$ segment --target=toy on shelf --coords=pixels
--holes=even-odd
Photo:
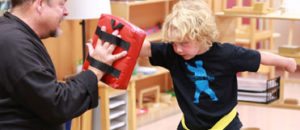
[[[137,69],[137,73],[140,73],[146,75],[150,75],[156,73],[158,70],[154,67],[140,66],[138,66]]]
[[[137,108],[137,112],[136,110],[137,116],[139,116],[145,114],[149,113],[148,112],[148,109],[146,108]]]
[[[161,29],[161,23],[157,23],[157,24],[151,27],[143,29],[145,30],[143,31],[145,31],[147,35],[151,35],[151,34],[159,32]]]

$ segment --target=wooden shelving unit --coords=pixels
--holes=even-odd
[[[99,82],[98,87],[99,85],[99,99],[100,99],[98,108],[97,108],[92,111],[88,111],[79,117],[75,119],[73,119],[72,124],[72,130],[99,130],[97,129],[104,130],[136,130],[136,125],[135,98],[135,94],[134,83],[130,83],[127,90],[120,90],[114,89],[104,84]]]
[[[136,94],[132,90],[132,84],[130,84],[127,90],[117,90],[103,84],[99,84],[99,88],[100,102],[99,107],[100,105],[100,121],[101,127],[100,125],[101,130],[134,130],[136,129],[135,118],[131,118],[135,115],[135,111],[132,109],[135,108],[135,101],[131,98]]]
[[[238,18],[262,19],[277,20],[279,20],[298,21],[300,20],[300,13],[298,12],[292,12],[294,13],[287,12],[283,12],[280,10],[274,10],[268,13],[264,14],[239,13],[224,13],[223,10],[224,9],[226,5],[224,2],[226,0],[222,0],[222,9],[213,9],[218,11],[215,12],[215,14],[218,27],[218,28],[221,34],[220,39],[223,43],[224,41],[229,42],[236,42],[236,40],[238,40],[242,42],[249,42],[252,40],[250,39],[236,39],[235,34],[235,30],[237,27]],[[239,104],[244,105],[260,106],[265,107],[281,108],[288,109],[300,110],[300,106],[298,105],[294,105],[286,104],[284,103],[283,94],[284,89],[283,85],[285,84],[281,83],[280,92],[280,99],[271,103],[267,104],[254,103],[248,102],[239,101]],[[281,55],[289,57],[295,58],[298,65],[300,64],[300,55],[284,54],[279,54]],[[272,37],[278,37],[280,36],[280,32],[278,33],[272,32]],[[277,51],[271,50],[269,50],[275,53],[279,53]],[[289,79],[284,79],[283,77],[284,82],[289,81]],[[216,0],[213,1],[216,3]],[[290,29],[292,29],[291,26]],[[254,38],[254,36],[251,37]]]
[[[148,4],[158,3],[171,1],[173,0],[140,0],[142,1],[136,0],[138,1],[127,1],[123,2],[117,1],[113,1],[110,3],[114,3],[112,4],[117,3],[122,3],[120,4],[126,3],[126,5],[131,6],[143,5]]]
[[[218,16],[236,17],[255,18],[272,19],[285,20],[300,20],[300,14],[299,12],[291,13],[283,13],[279,10],[276,10],[278,11],[274,11],[266,14],[242,14],[238,13],[240,14],[234,13],[236,14],[226,14],[223,12],[216,12],[215,15]]]
[[[252,39],[261,39],[260,37],[269,35],[274,38],[279,37],[281,33],[275,33],[272,28],[271,34],[264,33],[257,35],[259,33],[253,33],[253,36],[248,39],[233,39],[236,37],[231,34],[234,34],[234,29],[238,26],[236,25],[237,21],[237,18],[243,18],[258,19],[262,19],[267,20],[265,19],[272,20],[287,20],[291,22],[289,29],[289,36],[287,41],[287,45],[291,46],[292,42],[291,43],[293,36],[293,22],[298,21],[300,20],[300,13],[298,12],[284,12],[281,10],[274,10],[270,12],[265,14],[259,14],[239,13],[225,13],[222,11],[215,12],[215,14],[217,18],[218,23],[220,26],[221,31],[225,30],[229,32],[223,32],[223,36],[221,36],[221,39],[227,41],[236,42],[242,42],[240,43],[246,42],[250,42],[254,40]],[[278,53],[281,55],[294,58],[296,59],[298,66],[300,63],[300,55],[286,54],[282,54]],[[253,44],[251,48],[256,49],[254,45],[256,43],[251,43]],[[221,27],[225,25],[226,24],[231,26],[223,27]]]

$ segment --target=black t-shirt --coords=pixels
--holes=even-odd
[[[219,43],[213,43],[213,45],[208,51],[203,54],[196,56],[190,60],[185,60],[180,56],[175,53],[172,47],[172,44],[156,43],[152,43],[151,46],[152,56],[150,59],[151,64],[161,66],[167,68],[170,72],[173,81],[175,93],[180,107],[184,115],[187,127],[193,130],[206,129],[210,128],[221,118],[232,110],[237,104],[237,78],[236,76],[237,72],[246,71],[252,71],[254,72],[258,70],[260,62],[260,53],[254,50],[247,49],[226,43],[223,44]]]

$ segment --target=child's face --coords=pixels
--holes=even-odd
[[[189,60],[193,58],[200,53],[200,47],[198,43],[194,41],[185,41],[181,42],[173,42],[173,48],[176,53],[181,56],[186,60]]]

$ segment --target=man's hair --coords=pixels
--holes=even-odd
[[[187,0],[183,0],[175,4],[172,11],[166,18],[162,28],[163,36],[163,40],[169,42],[181,42],[185,40],[194,40],[204,45],[200,45],[202,46],[207,47],[211,46],[213,41],[216,41],[218,34],[218,33],[214,17],[211,13],[211,12],[208,6],[205,2],[197,0],[193,0],[189,1]]]
[[[18,6],[22,5],[26,3],[31,3],[35,1],[36,0],[11,0],[12,8]],[[48,4],[50,0],[47,0]]]
[[[36,0],[11,0],[12,8],[23,4],[28,2],[32,2]]]

